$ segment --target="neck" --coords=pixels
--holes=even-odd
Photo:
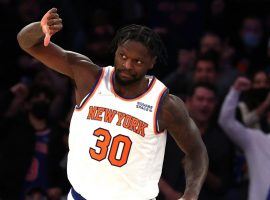
[[[31,125],[32,125],[35,130],[44,130],[47,126],[47,120],[45,119],[40,119],[36,118],[33,114],[29,113],[28,117]]]
[[[124,85],[120,83],[114,78],[113,79],[113,83],[115,92],[120,96],[124,98],[134,98],[144,93],[145,91],[148,87],[148,79],[144,77],[144,78],[133,83],[127,84],[129,85]]]
[[[200,131],[201,135],[203,135],[206,131],[208,127],[209,124],[205,122],[203,122],[195,121],[196,124]]]

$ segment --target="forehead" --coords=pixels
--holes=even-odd
[[[205,69],[208,68],[206,69],[213,68],[214,70],[214,63],[212,61],[208,60],[202,60],[198,61],[196,65],[196,69]]]
[[[203,87],[197,87],[194,92],[194,95],[192,96],[198,96],[210,98],[215,98],[215,93],[211,90],[207,88]]]
[[[244,21],[243,28],[245,30],[260,30],[261,26],[261,22],[259,20],[255,19],[247,19]]]
[[[150,56],[152,57],[148,48],[142,43],[138,41],[130,40],[128,40],[118,45],[117,50],[118,51],[122,51],[128,55],[132,56],[143,57]]]
[[[202,44],[211,43],[215,43],[219,44],[220,42],[220,38],[216,36],[212,35],[207,35],[203,37],[201,41]]]
[[[255,74],[254,79],[259,79],[264,78],[262,79],[267,79],[267,76],[265,72],[259,72]]]

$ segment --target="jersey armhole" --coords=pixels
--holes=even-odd
[[[154,130],[155,134],[159,134],[164,132],[166,130],[160,130],[159,124],[158,121],[158,116],[160,111],[161,105],[164,99],[169,93],[169,89],[165,87],[160,94],[158,99],[157,101],[157,105],[155,109],[154,118]]]
[[[101,81],[103,76],[104,76],[105,69],[103,67],[99,72],[98,77],[93,85],[90,89],[89,93],[85,96],[79,105],[80,106],[76,105],[75,108],[75,110],[80,111],[82,108],[83,110],[83,108],[87,101],[89,101],[97,89],[100,84]]]

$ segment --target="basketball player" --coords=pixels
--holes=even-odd
[[[112,43],[115,56],[114,66],[110,66],[102,68],[96,65],[87,57],[77,53],[65,50],[50,41],[50,37],[62,29],[62,21],[58,14],[56,8],[52,8],[45,14],[40,22],[32,23],[22,29],[18,35],[18,41],[22,49],[49,67],[69,77],[75,82],[76,104],[70,126],[68,166],[68,177],[73,187],[68,195],[68,199],[114,200],[144,200],[155,199],[158,193],[158,184],[161,174],[166,138],[166,130],[170,132],[179,146],[186,154],[185,170],[187,179],[186,189],[181,199],[190,200],[197,199],[208,168],[208,156],[198,130],[193,121],[189,117],[182,101],[178,98],[169,94],[167,88],[153,76],[146,76],[147,71],[153,68],[155,64],[165,59],[165,49],[158,35],[147,27],[136,25],[131,25],[123,28],[118,31]]]

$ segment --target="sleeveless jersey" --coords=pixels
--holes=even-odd
[[[150,82],[147,90],[141,95],[132,99],[126,99],[117,95],[114,89],[113,82],[114,67],[110,67],[103,68],[100,76],[92,90],[83,100],[81,104],[75,107],[70,126],[68,164],[68,178],[74,189],[84,198],[94,200],[136,200],[148,200],[154,198],[158,195],[158,183],[161,174],[166,141],[166,131],[159,132],[156,116],[158,112],[160,101],[167,92],[167,88],[158,80],[155,77],[147,76]]]

